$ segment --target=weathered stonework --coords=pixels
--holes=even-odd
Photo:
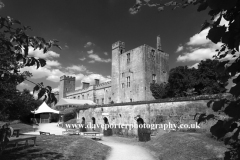
[[[111,81],[109,82],[99,84],[99,79],[95,84],[90,86],[86,83],[83,84],[84,88],[79,90],[75,90],[75,81],[74,77],[70,77],[64,76],[60,78],[60,85],[59,98],[88,99],[93,101],[98,104],[121,103],[125,102],[146,101],[152,100],[154,99],[150,90],[150,84],[154,81],[157,83],[167,82],[169,71],[168,59],[169,61],[169,55],[163,52],[161,46],[161,41],[159,35],[157,38],[157,49],[147,45],[143,45],[134,49],[125,52],[125,43],[120,41],[117,42],[112,45],[112,66]]]
[[[175,116],[181,117],[182,123],[189,124],[194,124],[195,122],[194,117],[196,113],[206,113],[208,114],[212,112],[207,106],[207,102],[210,100],[197,100],[195,101],[187,101],[171,102],[167,102],[143,104],[128,105],[103,107],[91,108],[84,110],[80,110],[77,116],[80,121],[84,116],[85,120],[85,125],[89,125],[93,123],[93,118],[95,118],[95,123],[102,125],[104,124],[104,117],[108,118],[109,124],[137,124],[136,119],[133,118],[139,114],[146,124],[156,124],[163,123],[163,121],[159,121],[159,117],[161,116],[165,117],[164,123],[169,122],[175,123],[173,120]],[[137,128],[131,130],[129,129],[125,129],[128,135],[137,135]],[[114,128],[113,131],[117,131]],[[88,130],[91,131],[90,127]]]

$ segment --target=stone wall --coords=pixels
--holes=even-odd
[[[102,107],[90,108],[86,110],[80,110],[78,116],[80,120],[84,116],[86,124],[92,124],[92,118],[94,117],[96,121],[96,124],[104,124],[103,118],[106,117],[110,124],[135,124],[137,123],[134,118],[139,114],[146,124],[157,124],[170,121],[174,124],[176,117],[182,119],[182,123],[195,123],[194,116],[197,113],[211,113],[210,109],[208,109],[207,104],[208,100],[197,100],[195,101],[189,101],[169,102],[151,103],[127,105],[127,104],[123,105]],[[125,129],[125,134],[132,135],[137,135],[137,130],[135,129],[131,130]],[[112,130],[115,132],[124,132],[117,130]],[[163,118],[165,120],[159,120]]]

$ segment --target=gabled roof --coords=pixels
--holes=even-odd
[[[38,106],[40,107],[36,110],[34,111],[30,111],[35,114],[44,113],[54,113],[59,114],[59,111],[55,110],[51,108],[44,102],[40,105],[42,106]]]
[[[55,106],[68,105],[86,105],[84,104],[92,105],[96,105],[96,103],[94,103],[94,102],[90,100],[86,100],[72,99],[61,98]]]

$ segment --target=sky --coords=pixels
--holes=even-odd
[[[75,76],[77,81],[76,84],[77,89],[81,87],[81,82],[89,82],[92,84],[94,79],[98,78],[102,82],[110,81],[111,75],[111,45],[118,40],[125,42],[126,51],[133,49],[144,44],[156,47],[156,38],[160,34],[162,45],[162,50],[170,55],[169,63],[170,69],[179,66],[183,66],[196,67],[198,62],[210,58],[215,54],[215,50],[220,44],[212,44],[206,37],[207,33],[209,29],[203,30],[200,34],[201,25],[204,21],[210,18],[207,14],[207,11],[201,12],[197,12],[197,6],[193,6],[183,9],[170,10],[172,8],[166,8],[163,12],[158,12],[156,8],[143,7],[139,13],[131,15],[128,9],[134,5],[135,0],[37,0],[1,0],[5,5],[0,11],[0,16],[9,16],[20,21],[25,25],[31,26],[32,30],[27,33],[30,35],[44,37],[46,40],[55,39],[59,40],[59,45],[64,49],[53,48],[47,54],[43,54],[40,50],[29,49],[31,56],[43,58],[47,60],[47,66],[39,69],[35,67],[27,67],[24,69],[34,74],[31,80],[37,83],[43,82],[46,85],[50,85],[56,92],[58,89],[60,76],[65,75]],[[32,90],[34,85],[27,82],[23,82],[17,87],[21,90],[25,88]]]

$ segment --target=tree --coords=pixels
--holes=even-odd
[[[168,97],[167,92],[168,94],[167,85],[169,84],[165,83],[160,83],[162,84],[155,83],[151,83],[150,85],[150,89],[152,93],[152,96],[156,99],[161,99],[166,98]]]
[[[217,123],[212,126],[210,130],[212,134],[218,138],[222,138],[227,135],[231,135],[225,139],[225,144],[232,146],[225,154],[225,159],[240,159],[240,139],[239,141],[240,126],[239,124],[240,120],[240,57],[238,53],[239,51],[240,37],[240,0],[182,0],[181,2],[175,1],[169,1],[166,3],[152,3],[151,4],[152,0],[136,0],[136,4],[130,9],[130,13],[135,14],[140,10],[142,6],[157,7],[159,11],[163,11],[164,7],[171,6],[175,9],[179,7],[184,8],[191,5],[199,5],[197,11],[203,11],[210,7],[210,11],[208,13],[211,18],[211,22],[205,21],[202,26],[201,31],[209,27],[210,27],[207,37],[209,39],[214,43],[223,43],[220,49],[216,50],[216,56],[213,56],[217,59],[220,60],[224,58],[229,54],[234,56],[233,62],[229,61],[225,61],[218,66],[219,71],[226,70],[229,74],[235,84],[230,90],[229,92],[233,97],[223,97],[219,100],[211,101],[208,103],[208,107],[210,107],[217,113],[212,115],[200,114],[198,121],[200,123],[203,121],[211,119],[216,119]],[[224,18],[229,24],[228,26],[220,25],[221,19]],[[224,119],[219,118],[219,114],[225,117]]]
[[[213,94],[224,93],[227,91],[226,87],[228,84],[228,80],[230,77],[229,73],[225,70],[219,70],[218,67],[222,62],[217,61],[219,60],[212,60],[208,59],[204,61],[202,61],[199,63],[196,76],[197,76],[195,80],[196,80],[195,90],[199,95],[202,94]]]
[[[222,63],[217,60],[212,60],[208,59],[204,61],[199,62],[198,69],[192,68],[190,68],[186,66],[181,66],[174,68],[170,70],[169,75],[168,83],[166,84],[151,84],[150,88],[155,99],[190,96],[197,95],[208,95],[221,93],[225,93],[226,91],[226,87],[228,83],[229,73],[224,70],[218,71],[218,66]]]
[[[6,96],[4,98],[0,97],[0,99],[5,105],[4,109],[11,104],[11,98],[4,95],[9,91],[8,86],[12,86],[11,88],[21,83],[25,80],[35,84],[35,83],[27,79],[33,75],[27,71],[21,73],[20,69],[28,66],[32,66],[36,65],[36,68],[43,67],[46,65],[46,61],[43,59],[28,56],[29,47],[42,50],[45,54],[52,46],[56,46],[60,48],[57,44],[57,40],[51,40],[47,43],[43,38],[32,36],[34,37],[28,36],[26,32],[31,28],[28,26],[23,26],[20,22],[9,17],[4,18],[0,16],[0,77],[0,87],[4,92],[1,93],[1,96]],[[54,95],[50,86],[44,87],[42,82],[34,87],[33,92],[38,91],[38,99],[44,97],[44,101],[45,100],[49,103],[54,102],[58,102]],[[1,110],[0,113],[1,113],[5,110]],[[14,92],[14,88],[12,91]]]
[[[28,36],[27,31],[31,29],[29,26],[25,26],[21,24],[22,23],[10,17],[0,17],[0,92],[0,104],[1,102],[0,111],[0,115],[8,116],[10,111],[12,112],[17,111],[23,111],[22,115],[32,107],[22,108],[20,110],[19,103],[25,103],[24,98],[28,97],[25,90],[22,95],[16,88],[16,86],[26,80],[37,85],[33,88],[33,92],[38,92],[38,99],[43,98],[44,101],[47,101],[47,103],[57,103],[57,99],[52,92],[52,88],[49,86],[44,87],[43,83],[37,84],[27,79],[33,75],[27,71],[21,73],[19,69],[29,66],[36,66],[37,69],[46,65],[46,61],[43,59],[38,59],[34,57],[31,57],[28,55],[29,51],[29,47],[42,50],[45,54],[53,45],[61,49],[61,47],[57,45],[58,40],[51,40],[47,42],[44,38],[33,36]],[[7,138],[7,133],[9,130],[8,125],[0,126],[0,140],[1,138],[0,154],[4,146],[1,145],[6,144]],[[0,118],[6,118],[5,116]],[[2,6],[1,2],[0,6]]]

